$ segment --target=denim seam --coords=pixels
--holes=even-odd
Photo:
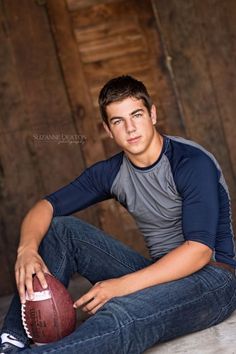
[[[227,280],[226,282],[217,288],[213,290],[209,291],[206,292],[197,298],[196,299],[185,302],[180,305],[176,305],[163,311],[161,310],[157,313],[150,315],[149,316],[137,319],[135,321],[141,321],[144,320],[149,319],[156,316],[157,317],[167,312],[170,312],[178,308],[180,308],[189,304],[193,304],[200,301],[203,298],[216,291],[218,291],[224,288],[228,285],[229,282]],[[232,299],[235,295],[235,292],[230,301],[230,303]],[[227,305],[222,308],[224,309],[229,305]],[[134,320],[133,320],[130,322],[134,321]]]
[[[73,343],[63,345],[59,345],[59,348],[54,348],[46,350],[41,353],[46,353],[55,352],[59,350],[60,347],[60,349],[64,349],[73,347],[79,344],[81,342],[77,340],[74,340]],[[107,336],[107,335],[111,335],[115,333],[120,330],[121,327],[120,327],[115,330],[110,332],[108,332],[102,335],[97,335],[96,337],[88,338],[82,341],[84,343],[88,341],[93,340],[97,338],[101,338]],[[132,321],[126,324],[130,325],[129,324],[134,321]],[[122,327],[124,327],[123,325]]]
[[[82,341],[84,343],[98,338],[102,338],[106,336],[114,334],[121,331],[124,327],[131,325],[136,321],[134,320],[132,320],[120,326],[114,330],[110,332],[106,332],[105,334],[94,336],[96,337],[88,338]],[[58,346],[62,349],[70,348],[76,346],[74,345],[78,345],[81,341],[76,341],[76,340],[72,343]],[[54,348],[41,352],[43,353],[47,353],[54,352],[58,351],[59,348]]]
[[[132,270],[135,271],[136,269],[125,262],[118,259],[111,254],[109,252],[105,251],[101,248],[96,245],[91,244],[88,242],[81,240],[81,243],[87,244],[99,250],[103,253],[107,255],[118,262],[119,263],[126,267],[127,267]]]
[[[61,261],[58,268],[57,267],[57,272],[54,272],[55,276],[56,274],[60,274],[63,264],[67,256],[68,250],[69,252],[67,245],[64,241],[63,238],[60,237],[61,242],[64,244],[65,248],[65,253],[61,259]],[[51,226],[53,230],[53,231],[57,237],[59,237],[55,226],[52,222]]]
[[[126,263],[124,262],[119,260],[109,253],[96,245],[92,244],[89,242],[88,241],[80,240],[81,243],[88,244],[88,245],[93,247],[99,250],[105,254],[108,255],[119,263],[122,264],[122,265],[127,267],[133,271],[137,270]],[[66,244],[61,237],[61,240],[66,247],[67,250],[67,246]],[[58,234],[55,229],[56,229],[53,224],[53,227],[56,234],[57,236]],[[68,230],[71,232],[71,230],[65,225],[64,225],[67,229]]]
[[[228,285],[229,281],[226,281],[226,282],[217,288],[213,290],[209,291],[206,292],[197,298],[181,304],[182,305],[176,305],[170,308],[163,311],[162,310],[157,313],[143,318],[137,319],[137,321],[142,320],[149,319],[149,318],[157,316],[157,317],[167,312],[170,312],[174,310],[190,304],[193,304],[200,301],[202,299],[210,294],[220,290],[224,288]],[[227,305],[223,307],[221,312],[225,309],[228,305]],[[233,295],[230,301],[231,301],[234,295]]]

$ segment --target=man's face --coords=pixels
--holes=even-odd
[[[106,109],[108,118],[108,126],[104,124],[106,130],[110,137],[114,139],[117,144],[122,148],[131,159],[136,156],[145,154],[149,149],[156,133],[154,125],[156,122],[156,113],[155,106],[152,106],[151,113],[150,115],[142,100],[130,97],[120,101],[109,104]]]

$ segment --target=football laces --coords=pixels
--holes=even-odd
[[[45,291],[34,292],[34,296],[33,299],[30,299],[28,294],[26,291],[26,301],[42,301],[47,300],[52,298],[52,296],[50,290],[43,290]],[[21,315],[23,326],[28,337],[28,338],[32,338],[32,336],[29,329],[27,324],[25,311],[26,309],[26,303],[21,305]]]
[[[29,330],[27,325],[25,313],[25,309],[26,305],[24,304],[22,304],[21,307],[21,315],[23,326],[28,338],[32,338],[32,337]]]

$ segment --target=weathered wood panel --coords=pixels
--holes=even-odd
[[[206,58],[209,66],[209,74],[212,82],[212,86],[214,93],[219,116],[221,121],[221,128],[224,135],[234,175],[236,177],[236,120],[235,116],[236,108],[236,73],[235,69],[236,61],[236,1],[232,0],[223,1],[215,0],[207,0],[204,5],[202,2],[197,3],[196,9],[199,17],[201,18],[202,40]],[[208,15],[213,7],[212,17]]]
[[[216,156],[223,170],[231,192],[234,216],[236,212],[235,155],[235,113],[236,109],[235,90],[235,57],[236,45],[235,41],[236,31],[235,21],[236,15],[236,8],[235,1],[220,1],[216,0],[198,1],[193,0],[185,1],[168,0],[168,7],[166,1],[160,0],[153,2],[158,14],[162,31],[171,61],[180,99],[183,107],[183,119],[188,137],[202,144]]]
[[[27,210],[41,197],[68,182],[82,171],[84,163],[80,148],[81,144],[65,142],[65,135],[80,134],[74,123],[64,86],[46,13],[45,8],[37,5],[35,1],[22,0],[20,3],[13,0],[0,1],[0,125],[0,167],[0,243],[1,295],[13,290],[13,278],[16,247],[18,242],[20,223]],[[94,222],[93,216],[87,213],[89,220]],[[61,137],[56,140],[55,135]],[[11,274],[11,283],[8,279]]]
[[[114,2],[122,1],[124,0],[67,0],[68,9],[71,11],[72,11],[86,7],[88,7],[94,5],[102,4],[106,4]]]

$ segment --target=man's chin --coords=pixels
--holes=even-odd
[[[137,147],[137,148],[128,149],[124,149],[124,151],[129,158],[132,159],[132,156],[135,157],[139,156],[140,154],[140,157],[143,153],[143,149]]]

